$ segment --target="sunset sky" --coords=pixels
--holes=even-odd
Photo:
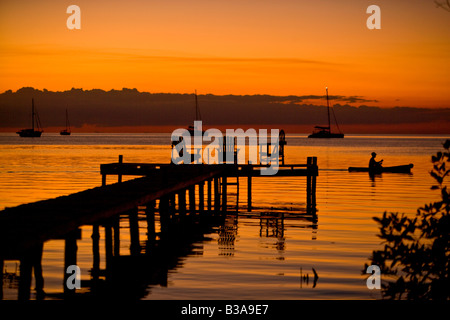
[[[1,0],[0,5],[0,92],[18,89],[25,86],[51,90],[67,90],[73,87],[86,89],[99,88],[104,90],[130,88],[151,92],[192,93],[196,88],[199,93],[226,94],[323,95],[325,85],[333,95],[358,96],[377,101],[370,104],[375,106],[450,107],[450,12],[436,7],[433,0],[317,1],[283,0],[234,0],[146,1],[142,0],[114,1],[61,1]],[[66,27],[67,7],[76,3],[81,9],[81,30],[70,30]],[[381,30],[369,30],[366,26],[367,6],[377,4],[381,9]]]

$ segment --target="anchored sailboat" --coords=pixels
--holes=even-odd
[[[331,131],[330,112],[329,101],[328,92],[328,88],[326,87],[327,106],[328,120],[328,126],[315,126],[315,129],[313,133],[308,136],[308,138],[344,138],[344,134],[340,132],[339,127],[336,120],[336,117],[334,116],[335,119],[336,125],[339,131],[339,133],[332,133]],[[333,110],[333,115],[334,115],[334,111]]]
[[[69,135],[71,134],[69,118],[68,117],[68,112],[66,108],[66,127],[65,129],[60,131],[60,135]]]
[[[37,111],[35,111],[34,103],[34,99],[32,99],[32,111],[31,122],[32,128],[30,129],[23,129],[15,133],[17,133],[21,137],[41,137],[42,131],[39,116],[38,117]],[[36,123],[37,131],[35,128],[35,122]]]

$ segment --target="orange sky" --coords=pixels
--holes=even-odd
[[[437,8],[432,0],[332,1],[269,0],[223,1],[210,0],[172,1],[87,1],[83,0],[65,1],[1,0],[0,5],[0,91],[15,90],[25,86],[51,90],[66,90],[73,87],[88,89],[97,88],[106,89],[136,88],[141,91],[191,93],[196,89],[201,93],[226,94],[323,95],[325,86],[330,87],[330,94],[359,96],[380,101],[370,104],[379,106],[450,107],[450,12]],[[70,30],[65,26],[68,15],[65,8],[76,3],[81,9],[81,30]],[[366,9],[372,3],[381,7],[381,30],[368,30]]]

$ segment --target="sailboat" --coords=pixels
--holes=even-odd
[[[195,120],[193,121],[201,121],[201,116],[200,111],[198,105],[197,91],[195,89]],[[192,136],[197,132],[202,135],[203,135],[205,131],[204,130],[200,130],[192,125],[188,127],[188,130]]]
[[[15,133],[17,133],[21,137],[41,137],[42,131],[39,116],[38,117],[37,111],[35,111],[34,103],[34,99],[32,99],[32,113],[31,122],[32,128],[30,129],[23,129]],[[36,123],[37,131],[35,128],[35,122]]]
[[[339,127],[336,120],[336,117],[334,116],[335,120],[337,126],[339,131],[339,133],[333,133],[331,132],[330,113],[329,101],[328,92],[328,88],[326,87],[327,106],[328,120],[328,126],[315,126],[315,129],[313,133],[308,136],[308,138],[344,138],[344,134],[340,132]],[[334,112],[333,110],[333,116]]]
[[[71,133],[70,127],[70,123],[68,117],[68,112],[66,108],[66,127],[65,129],[60,131],[60,135],[70,135]]]

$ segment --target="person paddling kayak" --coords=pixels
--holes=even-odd
[[[377,161],[375,159],[377,154],[374,152],[372,152],[372,156],[369,162],[369,171],[378,171],[382,168],[382,164],[383,160]]]

